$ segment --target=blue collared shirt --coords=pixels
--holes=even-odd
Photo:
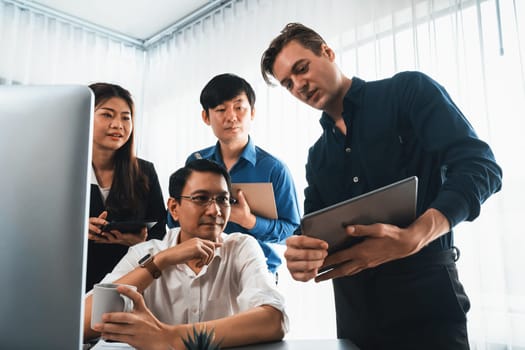
[[[250,230],[230,221],[223,232],[229,233],[236,232],[246,233],[255,237],[261,246],[267,259],[268,270],[274,273],[281,262],[280,257],[268,243],[280,243],[292,234],[299,225],[300,221],[300,214],[296,191],[292,176],[284,163],[254,144],[251,136],[239,159],[229,172],[233,183],[271,182],[274,190],[278,219],[272,219],[256,216],[256,225]],[[210,159],[224,166],[220,150],[220,145],[218,141],[216,145],[191,154],[186,161],[186,163],[196,159]],[[168,212],[168,226],[172,228],[175,224]]]
[[[493,153],[487,144],[478,138],[472,127],[442,86],[423,73],[415,72],[404,72],[384,80],[367,82],[355,77],[343,101],[343,118],[347,128],[346,136],[337,128],[331,117],[324,112],[320,121],[324,133],[310,149],[306,169],[308,186],[305,191],[305,214],[356,196],[416,174],[419,178],[417,208],[418,216],[429,208],[435,208],[445,215],[452,227],[464,220],[472,220],[479,215],[481,204],[491,195],[501,188],[502,171],[495,161]],[[443,249],[452,247],[452,233],[450,232],[431,243],[431,249]]]

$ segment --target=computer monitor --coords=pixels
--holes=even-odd
[[[0,179],[0,349],[82,349],[83,303],[86,263],[88,209],[88,173],[91,157],[93,94],[86,86],[0,86],[0,159],[2,166]]]

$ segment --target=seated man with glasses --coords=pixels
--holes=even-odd
[[[88,294],[85,305],[84,336],[86,340],[100,335],[105,339],[128,343],[138,349],[184,349],[182,340],[193,335],[193,327],[215,332],[215,342],[221,342],[221,346],[228,347],[283,339],[289,321],[284,311],[284,300],[267,271],[264,254],[253,237],[242,233],[224,234],[223,230],[229,218],[231,207],[230,189],[231,185],[228,173],[223,167],[210,160],[195,160],[170,176],[168,206],[170,213],[181,226],[169,230],[163,240],[152,240],[130,247],[129,251],[110,273],[103,279],[103,283],[119,283],[137,286],[138,293],[122,286],[117,290],[134,301],[134,310],[130,313],[108,313],[103,316],[103,323],[90,327],[92,297]]]

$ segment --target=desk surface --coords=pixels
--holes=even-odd
[[[360,349],[349,340],[343,339],[293,339],[291,340],[284,340],[284,341],[247,346],[231,348],[229,349],[242,350],[358,350]]]
[[[293,339],[291,340],[246,346],[231,348],[228,349],[241,350],[321,350],[359,350],[359,348],[350,341],[345,339]],[[135,349],[128,345],[120,343],[106,343],[100,340],[92,350],[130,350]]]

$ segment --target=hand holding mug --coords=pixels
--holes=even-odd
[[[123,284],[105,283],[99,283],[94,286],[92,304],[91,323],[91,327],[98,323],[102,323],[102,316],[104,313],[119,312],[129,312],[133,311],[133,301],[128,297],[118,292],[117,287]],[[136,286],[126,285],[125,286],[136,291]]]

